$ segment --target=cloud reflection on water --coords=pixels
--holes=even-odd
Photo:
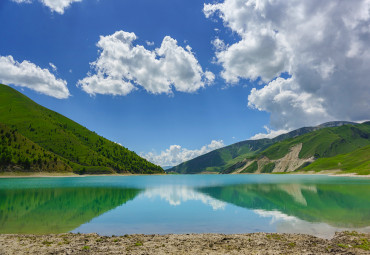
[[[164,200],[168,202],[171,206],[178,206],[185,202],[190,201],[201,201],[203,204],[211,206],[213,210],[224,210],[227,203],[221,201],[213,198],[205,194],[199,192],[191,188],[184,186],[163,186],[161,187],[151,188],[144,191],[141,195],[147,197],[145,198],[150,198],[159,197]]]

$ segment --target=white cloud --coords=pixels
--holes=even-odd
[[[370,74],[369,70],[370,62],[370,0],[344,1],[329,0],[325,1],[315,0],[310,1],[288,0],[225,0],[220,3],[204,5],[204,13],[206,17],[216,16],[221,19],[226,27],[239,37],[239,41],[224,47],[216,47],[216,60],[223,68],[221,75],[229,83],[236,83],[241,79],[256,80],[260,78],[265,87],[252,89],[248,98],[250,107],[271,113],[271,125],[278,129],[290,129],[308,125],[312,126],[330,120],[353,120],[368,119],[370,115]],[[292,76],[286,79],[278,78],[283,73],[288,73]]]
[[[183,148],[179,145],[172,145],[167,149],[159,154],[152,152],[146,153],[148,154],[141,153],[141,156],[145,158],[151,162],[163,166],[174,166],[179,164],[183,162],[194,158],[214,150],[225,146],[222,140],[212,140],[210,144],[206,145],[199,149],[191,150]]]
[[[146,41],[146,44],[149,46],[153,46],[154,44],[154,42]]]
[[[83,0],[39,0],[42,4],[51,9],[51,10],[60,14],[64,14],[64,10],[70,6],[73,2],[80,2]],[[33,1],[31,0],[12,0],[13,2],[20,3],[30,3]]]
[[[50,61],[49,65],[55,73],[56,70],[57,72],[57,67],[52,63]]]
[[[259,133],[251,137],[250,140],[254,140],[266,138],[270,138],[268,139],[274,138],[282,134],[284,134],[290,131],[291,130],[282,130],[284,129],[279,130],[275,130],[268,128],[270,127],[264,126],[264,128],[266,131],[266,133]]]
[[[31,3],[31,0],[12,0],[13,2],[20,3]]]
[[[185,49],[177,45],[177,41],[167,35],[163,40],[161,46],[151,51],[146,49],[141,45],[134,45],[133,43],[137,38],[135,34],[122,31],[118,31],[113,34],[106,36],[101,36],[97,45],[100,49],[100,56],[95,62],[91,63],[94,72],[78,82],[78,86],[81,86],[83,90],[92,95],[99,94],[126,95],[139,86],[143,87],[147,91],[154,94],[166,93],[168,94],[172,93],[172,87],[178,91],[185,92],[194,92],[203,87],[212,83],[214,79],[214,74],[208,71],[203,71],[194,54],[188,45]]]
[[[0,56],[0,82],[7,84],[12,84],[16,86],[26,87],[41,93],[57,98],[61,99],[68,98],[70,94],[67,86],[67,82],[61,79],[57,79],[48,69],[43,69],[32,63],[26,60],[20,63],[14,60],[12,56]]]

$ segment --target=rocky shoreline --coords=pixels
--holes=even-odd
[[[370,233],[365,234],[354,232],[341,232],[335,234],[334,238],[330,239],[324,239],[308,235],[298,234],[271,234],[267,233],[235,234],[228,235],[222,234],[193,234],[143,235],[107,236],[100,236],[96,234],[74,234],[70,233],[64,234],[34,235],[10,234],[0,234],[0,254],[8,255],[13,254],[370,254]]]

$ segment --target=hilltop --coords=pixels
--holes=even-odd
[[[81,174],[88,173],[138,173],[142,174],[163,173],[163,168],[149,162],[126,148],[103,137],[58,113],[39,105],[21,93],[8,86],[0,84],[0,134],[2,138],[0,146],[1,155],[0,162],[0,171],[25,171],[38,172],[42,171],[57,172],[73,172]]]

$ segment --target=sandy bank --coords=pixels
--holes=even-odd
[[[171,235],[128,235],[116,237],[112,237],[100,236],[96,234],[76,234],[40,235],[10,235],[4,234],[0,235],[0,254],[370,254],[369,250],[370,234],[359,234],[355,232],[342,232],[336,234],[333,239],[329,240],[301,234],[270,234],[262,233],[226,235],[222,234],[193,234]]]

